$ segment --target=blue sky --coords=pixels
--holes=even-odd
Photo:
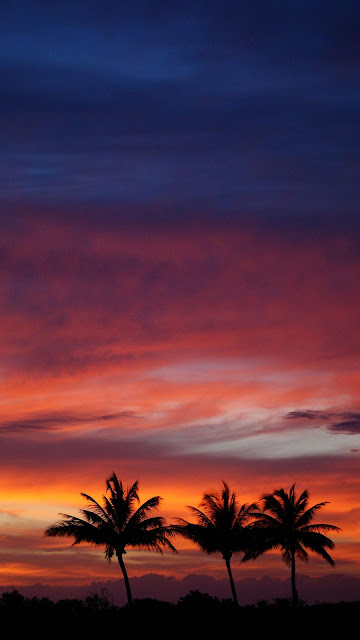
[[[346,216],[354,225],[359,164],[358,4],[354,2],[238,2],[147,3],[108,2],[10,3],[2,11],[1,73],[2,77],[2,111],[5,128],[1,166],[3,181],[1,196],[6,204],[25,199],[44,207],[84,205],[117,210],[116,214],[148,218],[203,215],[229,218],[292,219],[293,225],[300,219]]]

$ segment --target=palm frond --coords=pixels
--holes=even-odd
[[[104,520],[104,518],[94,511],[87,510],[83,509],[79,509],[80,513],[84,516],[85,520],[86,520],[92,524],[100,526],[104,526],[109,525],[108,520]]]
[[[74,539],[73,545],[76,545],[85,542],[95,545],[104,545],[104,537],[98,528],[86,521],[66,514],[60,514],[63,516],[63,520],[59,521],[48,527],[45,531],[45,535],[51,537],[69,537]]]
[[[210,517],[208,516],[199,509],[191,506],[187,506],[187,507],[193,514],[197,519],[198,520],[198,524],[201,525],[205,527],[210,527],[214,526],[214,524]]]
[[[296,523],[297,527],[301,527],[306,525],[310,523],[313,519],[315,516],[317,511],[328,503],[329,502],[324,502],[313,505],[311,508],[308,509],[298,517]]]
[[[95,513],[96,513],[102,517],[106,520],[110,521],[110,518],[108,514],[104,508],[93,498],[89,495],[84,493],[79,494],[86,499],[91,505],[91,507]]]
[[[139,526],[141,522],[145,520],[147,515],[150,511],[158,509],[162,499],[159,495],[151,498],[141,505],[131,516],[126,525],[126,528],[129,529]]]
[[[122,503],[121,502],[118,509],[114,506],[109,498],[105,495],[103,496],[104,506],[104,510],[106,511],[109,520],[114,527],[121,529],[123,525],[124,519],[126,522],[127,515],[124,511]]]
[[[337,527],[338,526],[328,524],[320,523],[316,523],[314,524],[303,526],[301,527],[301,531],[309,531],[318,532],[327,531],[342,532],[341,528]]]
[[[218,523],[221,525],[222,523],[233,522],[236,518],[239,507],[236,497],[236,492],[231,492],[227,483],[223,480],[223,488],[220,494],[216,492],[206,492],[203,496],[199,506],[202,508],[205,514],[213,524]]]
[[[140,499],[138,493],[138,481],[135,481],[127,490],[126,496],[126,500],[129,510],[132,511],[133,507],[133,506],[135,502],[140,503]]]
[[[205,493],[199,505],[204,511],[210,520],[214,520],[221,508],[220,500],[219,496],[215,494]]]
[[[107,506],[106,507],[114,521],[121,530],[132,513],[134,506],[134,502],[139,502],[138,489],[138,481],[137,481],[125,491],[123,484],[117,477],[114,472],[106,481],[107,492],[109,492],[109,498],[104,495],[104,500]]]
[[[284,490],[277,490],[272,494],[264,494],[261,499],[263,503],[263,511],[267,511],[271,513],[274,517],[281,521],[285,519],[285,513],[284,504],[279,501],[275,496],[280,494],[279,493]],[[282,495],[279,496],[282,497]]]
[[[116,473],[113,470],[113,473],[108,478],[107,477],[105,482],[107,490],[112,491],[114,487],[119,497],[123,497],[124,495],[124,488],[122,483],[123,482],[118,480]]]
[[[282,558],[287,567],[289,565],[290,567],[292,558],[290,550],[288,547],[282,547]]]
[[[335,546],[332,540],[323,535],[319,533],[313,532],[307,532],[302,535],[302,540],[303,544],[307,546],[311,551],[319,556],[328,562],[331,566],[335,566],[335,562],[326,550],[326,548],[333,549]]]
[[[326,547],[330,549],[334,549],[335,543],[329,538],[321,533],[312,531],[301,531],[298,535],[298,539],[305,545],[314,551],[315,548]]]
[[[171,527],[176,533],[178,529],[182,529],[183,527],[191,524],[186,520],[182,518],[175,518],[175,522],[178,524],[172,525],[171,526]]]
[[[258,539],[258,538],[251,540],[249,545],[245,550],[244,555],[241,561],[243,563],[252,560],[256,559],[265,553],[281,546],[281,542],[273,537],[265,537],[262,539]]]
[[[110,544],[106,544],[105,551],[105,557],[108,562],[111,563],[111,560],[114,555],[115,555],[116,551],[115,547],[114,547]]]
[[[238,510],[237,515],[235,515],[235,518],[234,523],[237,525],[244,526],[253,516],[253,512],[257,507],[257,503],[253,503],[248,505],[247,504],[243,504]]]
[[[267,513],[262,512],[258,513],[255,512],[251,515],[256,519],[250,526],[254,528],[271,528],[275,529],[279,527],[282,523],[277,518]]]
[[[297,515],[299,515],[303,513],[308,505],[309,495],[307,490],[304,490],[298,499],[296,501],[295,490],[295,483],[292,488],[293,490],[293,496],[291,501],[294,507],[294,511],[295,511]]]
[[[136,529],[143,531],[153,529],[162,529],[166,526],[164,517],[159,516],[155,516],[153,517],[147,518],[138,523]],[[126,531],[129,532],[129,530]]]
[[[308,563],[309,557],[307,552],[300,542],[299,538],[295,547],[295,554],[297,558],[306,563]]]
[[[176,549],[169,540],[174,534],[170,527],[156,527],[158,528],[153,528],[134,531],[132,536],[129,540],[129,544],[133,547],[139,549],[156,551],[162,553],[164,549],[168,549],[175,553],[178,553]]]
[[[328,552],[323,548],[319,548],[317,549],[313,549],[313,552],[326,561],[333,567],[335,567],[335,562]]]
[[[185,524],[174,525],[172,528],[175,534],[179,535],[191,541],[202,550],[208,553],[212,553],[219,550],[218,546],[218,537],[215,527],[208,528],[199,524],[187,523],[185,520]]]

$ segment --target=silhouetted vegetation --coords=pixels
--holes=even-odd
[[[255,504],[240,506],[236,498],[236,492],[230,492],[229,486],[223,481],[223,488],[220,494],[216,493],[205,493],[199,505],[203,510],[191,506],[187,507],[197,519],[197,523],[191,523],[183,519],[179,519],[173,529],[176,533],[190,540],[202,550],[207,553],[221,553],[227,568],[234,603],[238,604],[237,596],[230,563],[233,554],[244,552],[249,545],[250,535],[248,525],[252,511],[256,508]]]
[[[45,535],[53,537],[59,536],[73,538],[73,544],[87,543],[105,547],[105,556],[109,563],[115,554],[122,569],[129,607],[134,605],[129,581],[123,558],[128,547],[162,552],[164,548],[177,553],[169,538],[177,534],[190,540],[207,554],[220,553],[225,561],[230,582],[233,604],[237,606],[238,601],[230,563],[233,554],[243,553],[242,562],[257,558],[267,551],[280,548],[284,562],[291,567],[292,605],[300,605],[296,584],[296,558],[308,562],[308,550],[316,554],[333,566],[334,562],[327,549],[334,549],[334,543],[323,532],[341,530],[334,525],[312,522],[318,510],[328,503],[322,502],[309,507],[309,493],[304,490],[297,499],[294,484],[288,493],[282,488],[261,496],[262,510],[256,503],[239,505],[235,491],[231,492],[225,481],[221,493],[205,492],[198,508],[190,506],[188,508],[196,519],[196,524],[178,517],[176,525],[168,526],[163,518],[158,516],[147,517],[149,513],[158,508],[161,500],[159,496],[152,497],[136,509],[134,504],[139,503],[138,482],[125,489],[114,472],[106,481],[107,495],[103,495],[103,507],[88,494],[80,494],[88,501],[88,509],[81,509],[82,518],[61,513],[62,520],[46,528]],[[213,612],[229,606],[229,601],[221,601],[209,595],[194,591],[181,599],[177,608],[184,610],[208,608],[211,604]],[[116,609],[103,594],[90,594],[86,601],[87,613],[112,615]],[[23,607],[22,596],[16,592],[9,595],[8,610]],[[83,610],[83,602],[66,600],[66,610],[74,615]],[[144,609],[165,608],[165,603],[160,604],[150,598],[136,605]],[[289,600],[279,600],[270,606],[284,609],[288,606]],[[266,609],[271,605],[259,602],[258,608]],[[62,606],[61,600],[57,605],[58,610]],[[6,605],[5,593],[2,605]],[[42,606],[46,608],[47,603],[43,601]]]
[[[176,553],[176,550],[168,538],[173,535],[172,529],[166,526],[164,518],[158,516],[152,517],[147,517],[148,513],[158,509],[161,500],[160,496],[152,497],[135,510],[135,504],[140,502],[138,492],[138,481],[126,490],[114,472],[106,481],[106,488],[108,495],[103,495],[103,507],[91,496],[84,493],[80,494],[88,501],[89,508],[80,510],[83,518],[76,517],[66,514],[62,514],[62,520],[48,527],[44,534],[51,537],[69,537],[74,539],[73,544],[88,543],[98,546],[105,546],[105,557],[110,562],[113,556],[117,557],[124,579],[129,606],[133,604],[131,589],[123,557],[126,553],[126,547],[150,550],[162,553],[164,547]]]
[[[30,627],[38,632],[44,630],[44,637],[49,630],[64,629],[74,637],[79,633],[92,637],[111,631],[120,637],[128,632],[135,638],[143,634],[150,638],[168,633],[177,637],[183,635],[187,638],[220,638],[226,635],[237,636],[248,637],[257,640],[269,637],[284,638],[313,638],[324,637],[328,638],[347,637],[358,638],[357,626],[360,609],[360,602],[321,603],[309,606],[300,601],[298,607],[293,608],[291,599],[277,599],[272,602],[260,601],[255,605],[236,606],[230,598],[222,600],[205,593],[193,591],[181,598],[177,605],[149,598],[134,601],[132,607],[114,605],[101,594],[92,594],[84,600],[72,599],[63,599],[55,603],[46,598],[26,598],[16,590],[3,594],[0,600],[0,616],[3,624],[11,624],[12,636],[17,631],[27,632]]]
[[[321,532],[333,531],[337,532],[341,530],[336,526],[322,523],[318,524],[312,523],[317,511],[324,506],[326,502],[319,503],[309,507],[309,494],[305,489],[297,499],[294,484],[288,494],[283,488],[275,490],[271,494],[267,493],[262,496],[263,510],[258,509],[252,514],[256,521],[251,526],[254,533],[252,545],[247,551],[242,561],[255,559],[267,551],[280,548],[283,560],[291,569],[292,602],[294,606],[298,605],[299,599],[296,587],[296,558],[308,563],[308,554],[307,549],[318,555],[332,566],[336,565],[326,549],[334,549],[334,542]]]

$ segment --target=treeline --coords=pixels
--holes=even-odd
[[[147,638],[166,636],[170,633],[175,637],[198,638],[222,638],[225,634],[257,640],[268,637],[287,638],[316,638],[320,637],[329,638],[347,637],[358,638],[358,622],[360,611],[360,602],[319,603],[310,606],[301,601],[295,609],[290,599],[275,599],[272,603],[262,600],[253,605],[236,606],[232,599],[221,599],[195,590],[180,598],[177,604],[170,603],[149,598],[134,600],[133,605],[116,606],[105,593],[91,593],[85,600],[75,599],[64,599],[54,602],[47,598],[27,598],[15,590],[2,594],[0,601],[0,618],[3,624],[11,625],[12,634],[16,636],[16,632],[36,632],[38,637],[63,630],[69,638],[74,638],[81,632],[81,637],[97,637],[115,632],[118,637],[128,634],[135,638],[143,636]]]

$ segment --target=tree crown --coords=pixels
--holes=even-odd
[[[277,489],[270,493],[266,493],[261,497],[262,509],[257,508],[253,513],[255,520],[252,526],[254,536],[251,544],[242,561],[258,558],[264,552],[277,548],[281,549],[283,559],[286,564],[291,564],[292,558],[296,556],[303,561],[308,562],[308,549],[326,560],[330,565],[334,566],[334,561],[325,549],[334,549],[334,542],[323,533],[330,531],[339,532],[339,528],[330,524],[312,522],[319,510],[328,503],[322,502],[309,507],[309,494],[306,489],[297,497],[294,483],[288,492],[283,488]]]
[[[244,504],[240,506],[237,500],[236,492],[231,492],[227,483],[223,481],[223,487],[220,493],[216,492],[205,492],[199,505],[202,509],[191,506],[187,506],[196,519],[196,524],[181,518],[178,519],[173,531],[195,543],[199,548],[208,553],[221,552],[225,560],[229,559],[233,553],[237,553],[243,551],[246,545],[248,525],[252,510],[256,507],[255,503],[250,505]]]
[[[148,517],[149,513],[159,508],[161,497],[157,496],[151,498],[137,508],[135,503],[140,503],[138,491],[138,481],[126,489],[114,472],[111,476],[106,479],[106,493],[103,497],[103,506],[88,494],[80,493],[88,503],[88,508],[79,510],[83,518],[76,517],[66,514],[60,514],[62,519],[47,528],[44,535],[53,537],[57,536],[74,538],[73,546],[85,542],[97,546],[105,546],[105,555],[109,562],[114,554],[118,556],[126,553],[125,548],[129,546],[142,549],[148,549],[162,553],[164,547],[176,552],[169,539],[174,534],[171,527],[166,526],[164,518],[157,516]]]

